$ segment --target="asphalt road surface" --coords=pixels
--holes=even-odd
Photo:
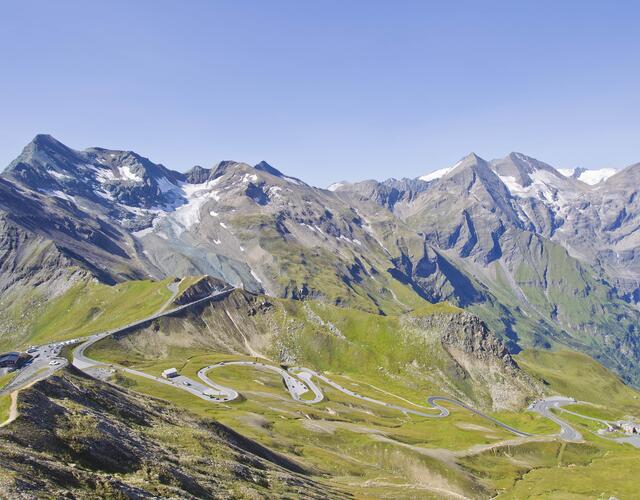
[[[19,370],[15,378],[0,391],[0,395],[11,393],[37,381],[47,378],[57,371],[68,364],[67,360],[59,355],[62,348],[65,344],[70,344],[78,341],[74,339],[69,341],[52,343],[36,347],[29,353],[33,358]]]
[[[113,330],[75,339],[51,343],[35,347],[31,354],[34,358],[20,369],[15,378],[0,391],[0,395],[11,393],[35,382],[49,377],[68,364],[67,360],[59,356],[61,348],[66,345],[81,344],[73,350],[73,365],[82,370],[86,370],[102,364],[85,356],[85,350],[103,338],[113,335],[155,319],[178,312],[188,307],[223,296],[231,292],[234,288],[228,287],[206,297],[167,311],[162,311],[144,319]],[[168,287],[173,293],[172,298],[176,297],[178,284],[174,283]],[[198,392],[190,389],[185,386],[185,390],[189,392]],[[144,376],[143,372],[137,372],[133,370],[137,375]],[[193,382],[198,386],[198,382]]]
[[[576,403],[575,399],[558,396],[554,397],[551,397],[536,401],[529,407],[530,411],[535,412],[552,421],[560,426],[560,430],[559,437],[564,440],[569,441],[582,441],[583,439],[581,434],[568,423],[557,416],[550,409],[559,409],[563,406]]]
[[[212,402],[224,402],[219,393],[213,391],[208,387],[185,376],[181,375],[171,378],[166,379],[161,377],[154,376],[147,373],[123,367],[118,367],[116,368],[127,373],[146,378],[150,380],[177,388],[185,391],[204,400]]]

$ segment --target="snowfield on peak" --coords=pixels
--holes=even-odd
[[[505,184],[511,195],[517,198],[534,198],[539,200],[548,205],[561,209],[575,201],[582,191],[571,184],[572,181],[545,170],[538,170],[529,174],[531,181],[530,185],[522,186],[514,176],[498,176],[503,183]]]
[[[431,181],[436,180],[444,176],[450,172],[458,166],[459,162],[453,166],[440,169],[434,171],[425,175],[419,177],[420,180],[428,182]]]
[[[121,178],[127,181],[138,182],[142,182],[143,178],[138,175],[131,170],[130,166],[126,165],[117,168]]]
[[[560,173],[567,177],[574,178],[592,186],[604,181],[618,172],[618,170],[613,168],[592,169],[576,168],[572,168],[568,169],[557,169]]]

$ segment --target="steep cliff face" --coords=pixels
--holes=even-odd
[[[502,362],[505,368],[518,369],[517,365],[500,339],[494,335],[480,318],[467,312],[459,312],[461,313],[432,315],[417,321],[418,325],[423,328],[435,328],[441,331],[441,340],[444,345],[450,348],[459,350],[480,360]]]
[[[489,407],[495,410],[516,409],[523,407],[531,397],[542,393],[542,387],[523,372],[509,353],[505,345],[487,326],[480,318],[467,312],[458,312],[445,314],[436,314],[418,318],[410,317],[409,321],[419,332],[437,332],[437,338],[446,352],[452,359],[457,367],[460,379],[472,381],[473,394],[472,398],[482,401]]]

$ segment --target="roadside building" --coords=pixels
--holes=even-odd
[[[620,426],[623,431],[628,434],[640,434],[640,424],[634,422],[622,421],[624,422],[620,422]]]
[[[176,368],[168,368],[162,372],[162,377],[166,379],[176,378],[179,374]]]
[[[12,368],[17,366],[19,362],[20,358],[20,353],[16,352],[8,352],[10,353],[0,354],[0,367],[8,367]]]

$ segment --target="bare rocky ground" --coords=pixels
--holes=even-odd
[[[132,394],[125,390],[88,378],[71,368],[20,393],[18,402],[19,418],[10,425],[0,430],[0,491],[5,498],[271,498],[275,497],[340,498],[343,494],[311,478],[311,471],[214,421],[200,419],[158,400]]]

